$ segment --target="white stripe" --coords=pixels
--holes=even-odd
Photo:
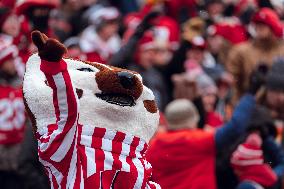
[[[102,149],[108,151],[112,151],[112,142],[116,134],[116,131],[110,130],[106,130],[104,137],[102,139]]]
[[[137,158],[141,158],[142,157],[140,152],[144,149],[145,142],[140,139],[139,138],[139,143],[137,147],[136,148],[135,153]]]
[[[81,174],[80,185],[80,189],[84,189],[85,188],[84,185],[84,180],[83,175],[82,164],[81,166]]]
[[[87,147],[85,147],[85,151],[87,159],[87,177],[88,177],[94,174],[95,172],[96,174],[96,168],[95,153],[95,149]]]
[[[141,189],[144,178],[144,168],[141,162],[138,158],[133,158],[132,161],[134,164],[138,172],[138,174],[136,182],[134,186],[134,189]]]
[[[244,153],[240,151],[235,151],[233,154],[232,158],[236,158],[251,159],[262,159],[262,156],[257,156],[249,154]]]
[[[72,156],[69,169],[68,172],[67,179],[66,188],[74,188],[75,181],[76,177],[77,167],[77,147],[76,149],[77,144],[77,140],[75,141],[75,145],[74,147]],[[78,135],[78,129],[76,133],[76,139]]]
[[[112,152],[104,151],[105,158],[104,163],[104,170],[112,170],[113,163],[114,161],[112,154]]]
[[[255,165],[259,165],[263,164],[264,160],[263,162],[263,159],[258,159],[256,160],[231,160],[231,163],[235,165],[242,166]]]
[[[95,153],[95,149],[91,148],[92,142],[92,136],[94,132],[95,127],[83,126],[82,128],[82,132],[80,144],[84,145],[85,146],[85,150],[87,161],[87,178],[95,173],[96,173],[96,168]]]
[[[85,126],[85,124],[82,128],[82,132],[80,144],[84,145],[85,146],[91,147],[92,143],[92,138],[94,131],[95,128],[91,126]]]
[[[124,140],[122,144],[122,151],[119,157],[119,159],[122,163],[122,168],[121,170],[123,171],[130,172],[130,166],[126,161],[126,157],[129,155],[130,151],[130,145],[129,145],[133,140],[133,136],[127,135],[126,135]]]
[[[116,131],[108,130],[107,129],[103,139],[102,140],[102,148],[104,152],[105,157],[104,164],[104,170],[112,170],[113,161],[114,161],[112,154],[112,142],[116,134]]]
[[[18,51],[16,46],[12,45],[11,46],[6,48],[3,50],[1,48],[0,59],[6,58],[5,57],[12,53],[14,58],[16,56],[18,55]]]
[[[66,123],[68,116],[68,106],[66,90],[66,85],[62,74],[61,72],[53,76],[57,90],[57,95],[58,105],[60,113],[59,117],[60,117],[58,124],[58,126],[60,129],[61,130],[63,129]]]
[[[130,135],[126,135],[124,141],[123,139],[123,143],[130,145],[133,141],[134,136]],[[128,153],[129,153],[129,152],[128,151]]]
[[[54,189],[54,184],[52,178],[52,174],[49,168],[47,167],[48,168],[44,168],[48,171],[48,175],[50,182],[51,189]]]
[[[145,159],[143,159],[143,160],[145,167],[146,170],[152,169],[152,167],[150,163]]]
[[[126,172],[130,172],[130,165],[127,163],[126,158],[128,156],[122,155],[120,155],[119,158],[120,162],[121,160],[122,166],[121,170]]]
[[[244,154],[252,155],[257,156],[262,156],[263,154],[262,150],[255,150],[246,148],[242,145],[240,145],[237,150]]]
[[[149,180],[149,184],[154,185],[156,189],[161,189],[160,185],[154,182],[150,181]],[[151,189],[151,187],[147,184],[146,188],[149,189]]]

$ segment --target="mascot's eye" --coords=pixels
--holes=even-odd
[[[95,72],[90,68],[80,68],[76,70],[87,72]]]

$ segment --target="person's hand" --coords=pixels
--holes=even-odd
[[[137,33],[141,34],[141,33],[143,34],[146,30],[150,29],[153,25],[152,21],[160,15],[161,13],[157,11],[153,11],[153,12],[148,13],[143,19],[139,25],[137,27],[135,31],[136,35]]]
[[[57,62],[61,60],[63,56],[67,51],[67,50],[64,45],[55,39],[49,38],[44,34],[39,31],[33,31],[31,35],[32,39],[33,42],[38,49],[38,54],[42,60],[44,60],[52,62]]]
[[[256,94],[261,87],[265,84],[266,80],[266,76],[269,70],[267,65],[262,64],[260,65],[259,65],[257,69],[253,72],[252,73],[250,77],[250,83],[249,87],[248,92],[254,95]]]

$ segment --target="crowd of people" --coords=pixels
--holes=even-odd
[[[49,37],[58,39],[69,49],[65,56],[86,61],[92,61],[137,71],[142,75],[144,84],[153,91],[161,116],[157,133],[150,143],[147,158],[153,168],[152,180],[160,184],[162,188],[193,189],[257,189],[261,188],[278,189],[284,188],[284,119],[284,24],[281,20],[284,16],[284,1],[278,0],[105,0],[1,0],[0,5],[0,186],[4,189],[42,189],[49,188],[48,179],[37,158],[37,145],[33,136],[33,129],[25,111],[22,90],[22,80],[25,70],[25,64],[31,54],[37,51],[30,38],[32,30],[39,30]]]

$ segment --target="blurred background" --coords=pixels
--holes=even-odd
[[[200,183],[207,181],[208,177],[216,181],[210,184],[212,189],[217,188],[231,189],[236,188],[281,188],[284,172],[284,47],[283,38],[284,0],[79,0],[0,0],[0,188],[7,189],[40,189],[49,188],[49,183],[42,166],[38,161],[37,152],[37,144],[32,131],[33,129],[25,111],[22,90],[22,81],[28,57],[38,49],[31,43],[30,35],[34,29],[43,32],[49,37],[56,38],[66,46],[68,50],[66,57],[88,61],[94,61],[136,71],[142,75],[144,84],[153,91],[159,108],[161,117],[157,135],[187,129],[189,127],[179,128],[173,121],[192,120],[196,122],[196,129],[205,131],[199,135],[205,136],[207,132],[215,132],[229,122],[241,97],[255,88],[255,82],[251,82],[253,72],[258,71],[264,73],[264,81],[254,94],[257,102],[257,107],[246,132],[242,133],[229,147],[216,150],[211,172],[203,169],[204,178],[198,178]],[[163,188],[205,188],[198,184],[194,187],[190,184],[192,180],[186,179],[183,186],[169,185],[164,181],[160,181]],[[165,156],[174,153],[173,161],[179,161],[183,155],[169,150],[161,154],[152,155]],[[240,147],[258,151],[261,155],[248,155],[238,151]],[[173,107],[169,107],[169,103],[180,99],[187,100],[182,103],[175,103]],[[188,168],[188,175],[202,171]],[[246,167],[247,159],[254,160],[250,168]],[[175,170],[166,174],[178,175],[181,170]],[[150,162],[153,166],[155,179],[155,162]],[[179,143],[171,143],[172,149]],[[184,145],[183,151],[191,151]],[[268,138],[271,143],[265,145]],[[155,182],[160,182],[157,176]],[[196,181],[197,177],[190,177]],[[259,171],[264,175],[258,175]]]

